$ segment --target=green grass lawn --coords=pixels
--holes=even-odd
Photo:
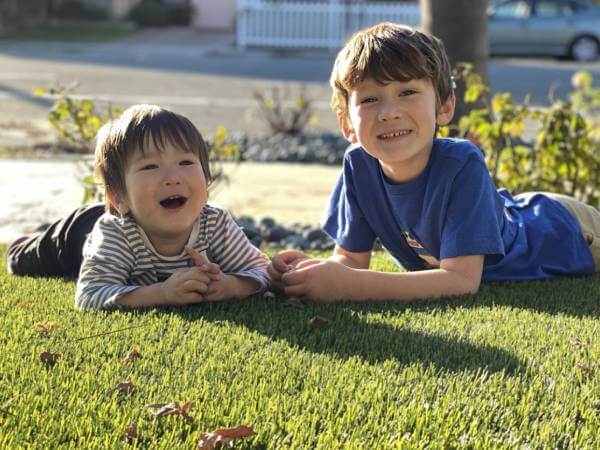
[[[120,23],[113,23],[75,22],[71,23],[67,22],[59,25],[45,25],[37,27],[17,33],[6,34],[1,36],[0,40],[4,39],[29,41],[88,42],[105,42],[125,37],[135,32],[135,28],[128,24]]]
[[[377,448],[597,448],[600,418],[600,277],[543,282],[485,284],[478,295],[410,305],[287,305],[282,298],[255,297],[244,301],[176,309],[158,309],[145,312],[80,312],[73,309],[74,283],[56,280],[9,277],[3,261],[0,265],[1,364],[0,369],[0,448],[195,448],[200,432],[243,424],[254,427],[256,436],[236,442],[236,448],[372,449]],[[156,419],[146,404],[192,401],[190,424],[178,415]],[[62,358],[52,367],[45,367],[39,356],[42,351],[61,352]],[[133,381],[137,389],[129,394],[108,392],[122,381]],[[132,443],[126,443],[122,433],[131,422],[137,422],[138,432]],[[308,320],[317,314],[331,319],[323,328],[311,328]],[[393,270],[392,262],[380,254],[374,261],[379,269]],[[136,346],[142,356],[125,365],[121,359]],[[40,330],[38,322],[59,324],[55,330]]]

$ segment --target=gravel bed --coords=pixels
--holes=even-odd
[[[313,227],[309,225],[297,223],[287,226],[279,224],[272,218],[266,217],[257,222],[253,217],[243,215],[237,218],[236,221],[250,241],[257,247],[262,248],[273,248],[278,249],[291,248],[303,250],[332,250],[335,246],[335,242],[322,229]]]
[[[332,133],[312,134],[299,134],[295,135],[277,134],[269,136],[258,136],[242,132],[229,134],[226,140],[226,144],[239,144],[241,161],[314,163],[332,165],[341,165],[344,153],[348,145],[348,141],[341,135]],[[213,143],[208,139],[209,146]]]

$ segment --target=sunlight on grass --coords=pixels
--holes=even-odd
[[[79,312],[73,308],[74,283],[58,280],[19,278],[7,275],[3,255],[0,270],[2,366],[0,370],[0,444],[1,448],[76,446],[82,448],[118,448],[124,445],[123,431],[132,421],[138,423],[137,448],[194,448],[200,432],[243,424],[254,427],[257,434],[240,444],[245,448],[426,448],[472,447],[593,448],[597,439],[600,383],[598,375],[600,292],[600,277],[529,283],[487,283],[478,295],[405,306],[385,304],[327,306],[307,304],[300,308],[286,305],[284,299],[256,297],[243,301],[219,304],[205,304],[184,309],[158,309],[145,312]],[[145,404],[191,401],[192,424],[177,416],[155,419]],[[59,352],[63,357],[52,367],[45,367],[38,355],[43,351]],[[137,388],[131,394],[109,393],[119,382],[131,380]],[[331,323],[323,328],[311,328],[307,321],[316,314],[328,317]],[[379,253],[374,260],[377,268],[393,269],[390,259]],[[135,346],[142,356],[125,365],[120,361]],[[59,328],[45,332],[36,322],[56,322]]]

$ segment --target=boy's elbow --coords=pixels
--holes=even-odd
[[[472,279],[469,278],[465,280],[465,294],[477,294],[479,290],[481,282],[481,278],[478,278]]]

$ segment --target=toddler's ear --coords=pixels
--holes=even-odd
[[[436,124],[439,126],[444,126],[448,124],[452,120],[455,110],[456,98],[454,92],[452,92],[446,101],[441,107],[437,113],[436,120]]]
[[[347,117],[340,113],[337,114],[338,119],[338,123],[341,130],[344,136],[350,143],[354,144],[358,142],[356,135]]]
[[[110,203],[112,207],[118,211],[121,216],[125,216],[129,211],[129,207],[126,202],[122,200],[121,196],[120,196],[111,190],[107,188],[106,194]]]

